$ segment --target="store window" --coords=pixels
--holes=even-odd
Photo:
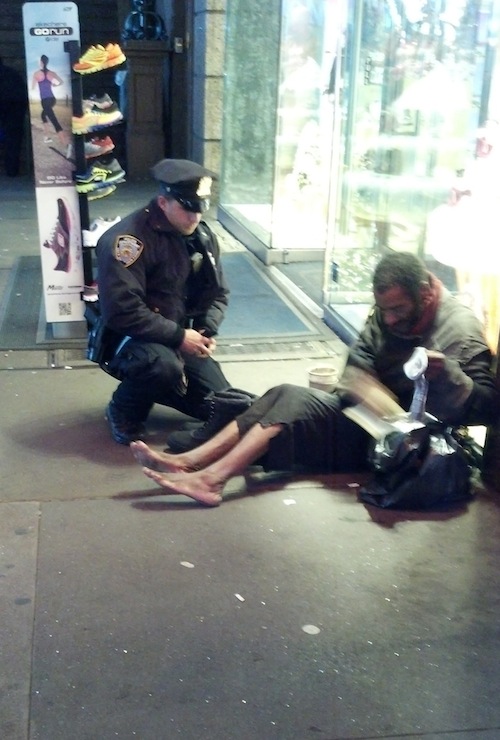
[[[342,95],[342,170],[331,232],[328,268],[330,273],[329,310],[347,324],[360,326],[371,303],[370,280],[374,264],[386,250],[405,250],[419,254],[450,289],[471,305],[486,325],[490,344],[496,351],[499,323],[498,307],[499,277],[490,273],[497,249],[493,235],[493,213],[500,204],[500,189],[497,174],[500,141],[496,119],[500,117],[495,84],[494,65],[497,45],[498,7],[494,2],[463,0],[408,1],[366,0],[361,3],[349,3],[343,73],[345,85]]]
[[[332,147],[334,103],[332,85],[338,25],[335,11],[341,5],[337,2],[285,0],[282,6],[282,22],[280,40],[280,57],[277,117],[275,184],[273,201],[272,246],[278,250],[323,250],[326,245]]]
[[[221,192],[220,197],[222,221],[228,219],[233,228],[246,242],[250,240],[267,248],[271,246],[271,235],[268,227],[273,198],[276,125],[276,108],[279,62],[279,37],[281,20],[279,3],[270,3],[266,0],[229,0],[227,7],[223,139]]]
[[[349,342],[363,323],[371,304],[371,278],[375,264],[387,250],[409,250],[423,257],[431,270],[485,321],[489,343],[496,350],[500,318],[500,263],[496,242],[496,214],[500,209],[500,183],[497,162],[500,158],[500,81],[496,63],[500,14],[500,0],[285,0],[271,3],[266,0],[228,0],[221,194],[219,214],[221,221],[268,264],[311,261],[318,265],[317,279],[326,322]]]
[[[314,251],[323,265],[327,233],[331,148],[333,129],[333,103],[330,88],[338,24],[335,17],[340,2],[320,0],[284,0],[281,4],[260,0],[250,3],[240,0],[229,0],[227,14],[223,156],[223,176],[221,198],[222,221],[228,218],[245,230],[247,242],[258,251],[257,241],[275,254],[262,254],[264,261],[282,261],[284,253],[292,251]]]

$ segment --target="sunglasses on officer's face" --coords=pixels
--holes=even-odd
[[[210,204],[210,199],[199,199],[193,200],[185,198],[178,196],[174,196],[175,200],[181,205],[183,209],[190,212],[199,213],[203,213],[209,210]]]

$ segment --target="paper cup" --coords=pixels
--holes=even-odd
[[[317,366],[310,369],[308,372],[309,387],[325,391],[326,392],[332,392],[335,388],[338,381],[338,372],[335,368],[328,366]]]

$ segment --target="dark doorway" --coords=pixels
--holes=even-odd
[[[167,156],[179,158],[189,158],[191,154],[191,137],[193,104],[192,95],[193,53],[192,49],[193,29],[193,0],[173,0],[172,9],[172,26],[169,30],[170,43],[171,49],[170,57],[166,120],[166,142]]]

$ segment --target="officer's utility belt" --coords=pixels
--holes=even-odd
[[[120,334],[105,326],[100,310],[99,300],[90,302],[86,302],[84,315],[87,322],[88,332],[88,340],[86,356],[88,360],[97,363],[103,370],[108,371],[108,364],[117,354],[128,341],[131,337]]]

